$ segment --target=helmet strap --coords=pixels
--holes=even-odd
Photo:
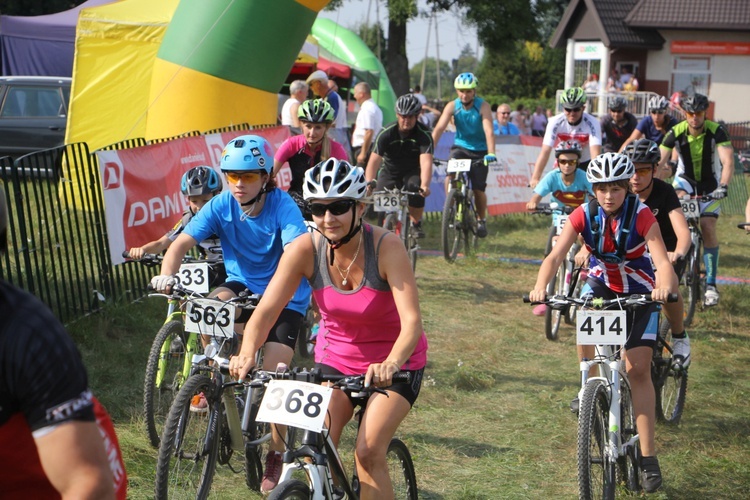
[[[350,241],[362,228],[362,219],[360,218],[358,223],[355,228],[355,223],[357,204],[355,203],[352,208],[352,222],[348,234],[339,241],[333,241],[328,238],[321,232],[321,235],[328,241],[330,250],[329,255],[330,264],[333,265],[334,261],[334,251]],[[316,230],[320,231],[316,227]]]

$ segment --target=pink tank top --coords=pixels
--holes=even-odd
[[[315,270],[310,282],[325,326],[320,329],[315,348],[315,362],[330,366],[347,375],[364,374],[370,364],[385,361],[400,333],[400,318],[388,283],[381,278],[378,269],[378,249],[374,244],[372,226],[363,223],[365,260],[364,278],[357,289],[349,291],[338,289],[332,282],[327,263],[328,252],[325,239],[319,236],[315,259]],[[424,331],[413,353],[401,370],[418,370],[426,365],[427,341]]]

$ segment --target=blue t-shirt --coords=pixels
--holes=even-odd
[[[241,282],[253,293],[264,293],[277,268],[284,247],[300,235],[308,233],[302,215],[297,205],[287,193],[279,189],[274,189],[267,193],[263,209],[257,217],[244,217],[240,204],[235,200],[230,191],[225,191],[211,199],[191,220],[183,231],[199,242],[213,234],[217,235],[221,243],[228,280]],[[311,291],[306,279],[302,281],[287,307],[302,314],[306,311],[310,299]]]
[[[454,114],[454,119],[456,131],[456,137],[453,145],[472,151],[487,151],[488,147],[482,123],[482,117],[480,111],[484,100],[476,96],[470,109],[466,110],[458,97],[454,102],[455,107]]]
[[[636,127],[636,130],[640,131],[646,139],[652,140],[658,144],[662,144],[661,143],[665,134],[656,128],[653,119],[651,115],[647,115],[640,121]],[[665,128],[668,132],[672,127],[678,123],[674,117],[667,115],[666,118]]]
[[[534,189],[534,193],[543,197],[550,193],[553,202],[575,208],[588,201],[588,195],[594,196],[591,184],[587,179],[586,174],[582,169],[576,169],[573,183],[569,186],[565,185],[562,178],[562,172],[558,169],[554,169],[544,176]]]
[[[520,132],[516,125],[510,122],[503,126],[500,126],[498,120],[493,120],[493,131],[494,135],[520,135]]]

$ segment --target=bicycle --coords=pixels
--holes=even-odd
[[[396,188],[379,191],[373,193],[374,205],[374,211],[382,217],[382,227],[394,232],[402,241],[406,249],[413,270],[415,270],[417,261],[419,246],[418,239],[414,230],[410,215],[408,202],[409,196],[420,196],[419,191],[411,191],[405,187],[400,189]]]
[[[165,321],[154,338],[149,352],[144,380],[144,396],[143,405],[145,422],[149,440],[154,447],[158,447],[165,420],[175,395],[190,374],[193,355],[202,352],[202,346],[196,334],[184,331],[184,305],[181,294],[164,294],[150,293],[149,297],[167,297],[168,307]],[[184,288],[191,291],[194,296],[203,296],[209,292],[209,267],[220,262],[194,258],[187,255],[184,259],[177,277]],[[163,256],[154,254],[146,254],[138,262],[149,267],[160,266]],[[123,252],[123,257],[130,259],[128,252]]]
[[[227,466],[235,474],[244,471],[247,486],[259,492],[262,476],[262,462],[263,446],[271,437],[268,426],[257,422],[255,417],[262,394],[252,388],[245,389],[242,383],[230,379],[220,368],[236,350],[240,341],[234,330],[235,308],[255,309],[261,297],[257,294],[244,294],[226,301],[210,298],[192,298],[178,285],[173,293],[182,294],[186,303],[185,328],[210,338],[202,354],[194,354],[192,361],[192,372],[175,397],[165,424],[159,449],[156,472],[155,495],[156,499],[179,498],[207,498],[218,464]],[[203,395],[208,406],[205,412],[191,408],[193,401]],[[243,466],[234,466],[232,461],[236,453]]]
[[[283,456],[283,467],[279,483],[269,496],[269,500],[294,499],[310,499],[359,498],[359,480],[355,469],[350,481],[347,475],[340,456],[324,424],[328,404],[333,390],[342,390],[354,396],[360,407],[355,416],[358,427],[367,399],[372,392],[386,393],[381,388],[364,388],[364,375],[351,376],[322,374],[316,369],[299,371],[273,372],[254,371],[251,387],[267,386],[258,416],[259,420],[295,426],[304,431],[298,446],[288,446]],[[418,492],[413,462],[408,448],[401,440],[394,438],[389,444],[387,456],[395,498],[418,499]],[[408,382],[411,377],[409,373],[396,373],[392,380]],[[306,481],[296,479],[295,474],[299,471],[304,472]],[[330,381],[333,386],[327,387],[319,384]]]
[[[579,243],[573,243],[565,259],[547,286],[547,295],[578,296],[585,280],[579,280],[582,268],[575,265],[575,256],[580,249]],[[573,211],[573,207],[565,206],[559,207],[556,202],[548,205],[540,205],[531,213],[549,215],[553,217],[545,250],[545,256],[549,254],[556,241],[556,237],[560,235],[569,214]],[[545,335],[548,340],[558,340],[559,329],[562,319],[567,324],[574,324],[576,315],[576,307],[557,309],[547,307],[545,314]]]
[[[443,253],[446,260],[450,263],[454,263],[463,241],[464,251],[467,256],[475,253],[478,244],[476,211],[473,192],[470,186],[470,180],[468,174],[472,165],[484,160],[450,159],[446,170],[448,174],[455,174],[450,181],[450,186],[443,209],[441,231]]]
[[[651,368],[652,381],[655,389],[656,407],[656,416],[659,421],[669,424],[675,425],[679,423],[684,409],[688,379],[688,370],[684,368],[674,360],[673,355],[671,326],[665,317],[660,320],[659,334],[653,352]]]
[[[614,499],[617,482],[624,484],[626,489],[634,492],[640,490],[640,459],[639,436],[636,425],[629,382],[620,355],[628,334],[626,310],[646,306],[653,302],[649,295],[635,294],[612,299],[554,296],[533,304],[545,304],[552,308],[575,306],[590,308],[579,311],[577,318],[577,344],[582,345],[596,345],[594,359],[585,359],[580,362],[581,383],[577,438],[577,474],[580,499],[606,498]],[[594,365],[599,368],[599,376],[590,377],[589,372]],[[677,301],[677,295],[670,295],[669,302]],[[524,297],[524,302],[529,302],[528,297]]]

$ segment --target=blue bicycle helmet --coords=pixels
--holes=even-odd
[[[214,169],[208,166],[199,166],[189,170],[182,176],[181,183],[181,191],[184,196],[198,196],[210,194],[218,194],[222,189],[222,183],[220,178]]]
[[[270,144],[265,138],[255,135],[244,135],[235,138],[228,143],[222,151],[220,165],[222,171],[251,171],[262,170],[269,174],[271,173],[273,166],[273,150]]]

